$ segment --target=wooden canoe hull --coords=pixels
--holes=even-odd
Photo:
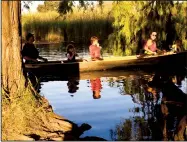
[[[174,69],[182,67],[187,67],[187,52],[184,52],[176,54],[168,55],[153,57],[149,57],[137,59],[137,57],[136,56],[122,57],[110,58],[106,58],[102,61],[95,61],[68,63],[62,63],[59,61],[46,63],[32,64],[25,64],[25,71],[29,71],[37,75],[51,75],[56,74],[54,75],[60,74],[64,75],[73,74],[77,75],[83,72],[99,71],[104,70],[124,69],[145,68],[152,68],[152,67],[156,69]]]

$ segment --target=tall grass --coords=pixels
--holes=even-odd
[[[29,83],[28,87],[20,89],[19,89],[15,92],[14,96],[11,96],[2,90],[2,139],[5,140],[17,140],[17,138],[19,139],[18,135],[24,132],[25,133],[29,132],[28,129],[29,126],[28,121],[30,119],[35,119],[34,116],[36,114],[35,112],[40,109],[41,106],[37,105],[39,104],[39,95],[34,93],[33,92],[30,88],[32,87],[31,83]]]
[[[45,13],[34,13],[26,14],[22,15],[22,26],[23,38],[24,38],[27,32],[31,32],[35,34],[36,41],[72,41],[72,40],[78,43],[87,43],[90,41],[90,37],[93,36],[98,36],[100,40],[104,40],[107,39],[108,35],[113,32],[112,27],[112,19],[110,15],[109,11],[110,10],[105,8],[103,11],[99,9],[92,10],[74,9],[74,13],[68,13],[65,20],[56,12],[52,11]],[[66,37],[67,39],[64,38]]]

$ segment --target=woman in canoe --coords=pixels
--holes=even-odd
[[[40,56],[39,57],[39,53],[38,51],[35,47],[33,43],[34,41],[34,35],[30,33],[28,33],[26,37],[26,41],[27,41],[24,46],[22,51],[21,52],[22,55],[24,60],[26,60],[25,63],[29,63],[38,62],[37,58],[38,59],[40,59],[46,62],[47,60],[47,59]]]
[[[73,44],[69,44],[67,47],[67,54],[66,54],[68,62],[76,62],[76,61],[75,57],[79,55],[76,53],[75,46]]]
[[[150,35],[150,37],[147,41],[144,46],[145,53],[147,54],[151,54],[156,55],[158,51],[160,51],[157,47],[155,40],[156,40],[157,33],[156,32],[152,32]]]
[[[92,36],[94,37],[91,37],[91,45],[89,46],[89,50],[91,58],[92,61],[99,60],[103,60],[101,57],[101,52],[100,54],[101,50],[101,47],[98,42],[98,38],[96,36]]]

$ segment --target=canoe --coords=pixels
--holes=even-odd
[[[141,58],[137,58],[136,56],[114,57],[105,57],[104,60],[100,61],[89,61],[77,60],[77,62],[72,63],[68,63],[65,61],[52,61],[44,63],[25,64],[24,69],[26,71],[32,72],[33,74],[38,75],[58,75],[79,74],[85,72],[99,71],[108,70],[123,69],[148,68],[152,68],[165,70],[172,69],[178,69],[182,67],[187,67],[187,51],[179,53],[167,55],[149,56]]]

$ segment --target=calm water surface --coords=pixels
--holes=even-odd
[[[185,101],[187,90],[187,81],[186,74],[168,76],[164,76],[156,73],[146,73],[118,71],[109,73],[106,76],[102,74],[102,76],[92,76],[92,75],[84,77],[84,74],[80,79],[71,78],[65,81],[50,81],[41,82],[40,94],[45,96],[53,107],[54,112],[74,122],[79,125],[83,123],[87,123],[93,127],[84,133],[81,137],[88,136],[95,136],[103,138],[107,140],[160,140],[164,139],[163,135],[166,134],[162,131],[164,120],[166,120],[167,126],[167,139],[172,140],[174,132],[176,132],[179,122],[187,113],[185,106],[187,100]],[[63,51],[56,47],[50,48],[40,48],[41,55],[48,57],[48,59],[54,60],[65,57]],[[165,119],[161,119],[164,115],[168,114],[167,112],[160,109],[166,107],[168,107],[169,113]],[[170,100],[171,104],[163,105],[161,102]],[[176,100],[181,95],[183,99]],[[177,102],[183,102],[182,106]],[[175,96],[171,98],[170,96]]]
[[[66,47],[65,45],[61,43],[56,43],[58,44],[50,44],[52,45],[45,44],[47,45],[43,44],[37,44],[36,47],[39,51],[41,56],[46,58],[51,61],[56,60],[61,60],[66,59],[66,55],[65,57],[66,51]],[[79,56],[79,57],[84,58],[90,57],[89,56],[89,45],[76,45],[75,43],[76,50]],[[103,56],[110,56],[112,55],[108,53],[104,53]]]

